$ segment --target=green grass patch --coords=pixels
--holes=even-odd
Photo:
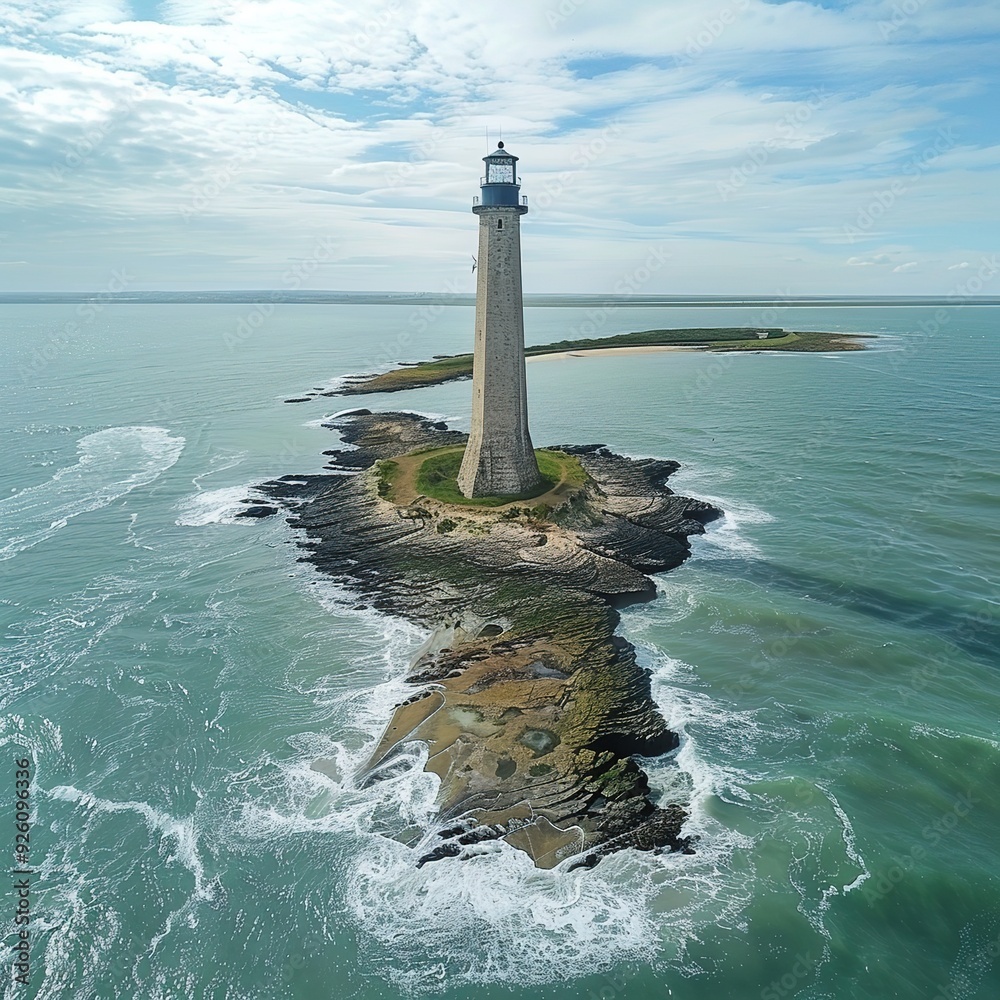
[[[378,496],[382,498],[389,498],[392,491],[393,480],[399,468],[398,463],[392,460],[380,460],[376,465],[375,469],[376,479],[376,485]]]
[[[713,345],[710,349],[716,351],[787,351],[799,353],[838,352],[865,349],[864,336],[855,334],[833,334],[822,332],[801,332],[786,332],[783,336],[771,337],[764,341],[755,340],[737,341]]]
[[[534,451],[541,475],[552,479],[554,485],[564,480],[571,486],[575,487],[584,485],[587,480],[587,475],[581,464],[579,459],[564,452],[546,449]]]
[[[539,488],[528,494],[506,496],[467,498],[459,490],[457,479],[465,449],[460,446],[430,452],[418,470],[416,478],[416,488],[420,494],[449,504],[493,508],[520,501],[529,500],[548,492],[561,482],[565,482],[571,486],[582,486],[586,481],[586,474],[578,459],[563,452],[537,449],[535,455],[543,481]]]
[[[689,346],[705,346],[729,341],[760,340],[783,336],[786,331],[776,328],[690,328],[665,330],[661,329],[614,335],[596,339],[567,340],[545,345],[526,348],[526,356],[571,351],[628,347]]]
[[[361,394],[400,391],[408,389],[433,385],[471,376],[473,368],[473,354],[468,354],[433,360],[416,365],[399,368],[352,384],[345,389],[345,394]]]

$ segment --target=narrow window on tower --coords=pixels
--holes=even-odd
[[[502,218],[497,220],[497,229],[502,231],[503,227],[503,220]]]

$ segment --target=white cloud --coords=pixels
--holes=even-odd
[[[935,10],[883,40],[877,22],[892,5],[837,10],[811,3],[734,0],[713,9],[696,0],[638,1],[627,10],[586,2],[555,21],[548,6],[523,0],[476,8],[454,0],[307,3],[302,0],[178,0],[160,5],[164,22],[136,21],[121,2],[0,2],[0,194],[23,225],[19,239],[41,285],[55,288],[63,275],[108,267],[125,253],[149,263],[150,283],[161,273],[201,281],[208,253],[216,270],[208,284],[258,284],[317,239],[335,232],[343,271],[323,281],[385,284],[383,269],[357,264],[384,259],[399,287],[433,288],[474,239],[474,221],[466,212],[476,186],[485,128],[501,125],[520,162],[531,210],[527,231],[554,289],[613,287],[602,267],[556,269],[573,244],[597,261],[627,261],[652,240],[683,241],[686,281],[712,285],[725,258],[729,281],[777,283],[791,262],[807,281],[830,282],[848,244],[852,276],[884,272],[891,244],[925,260],[939,230],[965,227],[947,256],[985,251],[989,238],[976,236],[995,203],[999,150],[966,126],[948,151],[914,176],[905,172],[949,118],[949,106],[977,95],[983,83],[943,41],[971,27],[976,9],[992,25],[988,4],[958,4],[955,24],[933,37],[925,25],[941,20]],[[62,247],[69,232],[90,240],[87,264]],[[885,65],[909,64],[907,85]],[[597,60],[589,70],[575,71],[576,60]],[[806,68],[817,89],[797,83]]]
[[[869,266],[881,264],[890,264],[892,260],[900,255],[901,250],[897,249],[893,249],[886,252],[879,252],[864,256],[858,256],[852,257],[847,260],[847,265],[858,266]]]

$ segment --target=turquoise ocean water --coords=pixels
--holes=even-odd
[[[8,801],[13,802],[14,760],[27,752],[34,770],[31,987],[4,982],[5,998],[385,998],[427,994],[449,998],[907,998],[983,1000],[1000,996],[1000,706],[997,507],[1000,308],[929,308],[613,309],[602,317],[571,307],[526,310],[529,342],[670,326],[756,324],[880,334],[873,351],[833,355],[714,355],[669,353],[533,362],[528,367],[535,444],[603,442],[624,453],[680,460],[675,489],[715,501],[726,510],[681,569],[659,578],[659,600],[624,612],[622,631],[638,648],[665,716],[683,737],[676,762],[648,761],[654,785],[689,798],[694,856],[615,855],[592,870],[538,872],[513,848],[420,868],[393,833],[432,824],[434,784],[415,748],[409,770],[361,791],[350,777],[401,695],[407,661],[424,637],[410,625],[353,609],[351,596],[298,562],[293,533],[281,520],[234,522],[235,505],[266,477],[318,471],[336,436],[319,422],[353,400],[282,401],[355,372],[468,348],[472,309],[409,306],[31,305],[0,307],[0,594],[3,743]],[[469,382],[364,399],[365,406],[419,410],[468,427]],[[10,949],[15,896],[5,888],[3,920]]]

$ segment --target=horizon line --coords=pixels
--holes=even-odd
[[[265,302],[280,304],[335,304],[339,301],[360,304],[408,304],[465,305],[475,303],[476,292],[300,290],[261,289],[164,290],[154,289],[133,291],[56,291],[0,292],[0,304],[80,304],[97,302],[109,304],[251,304]],[[573,302],[639,306],[669,306],[714,304],[720,306],[841,304],[1000,305],[1000,297],[954,293],[923,295],[890,295],[812,294],[768,296],[756,295],[701,295],[653,294],[647,295],[557,292],[541,293],[523,294],[525,305],[569,304]]]

